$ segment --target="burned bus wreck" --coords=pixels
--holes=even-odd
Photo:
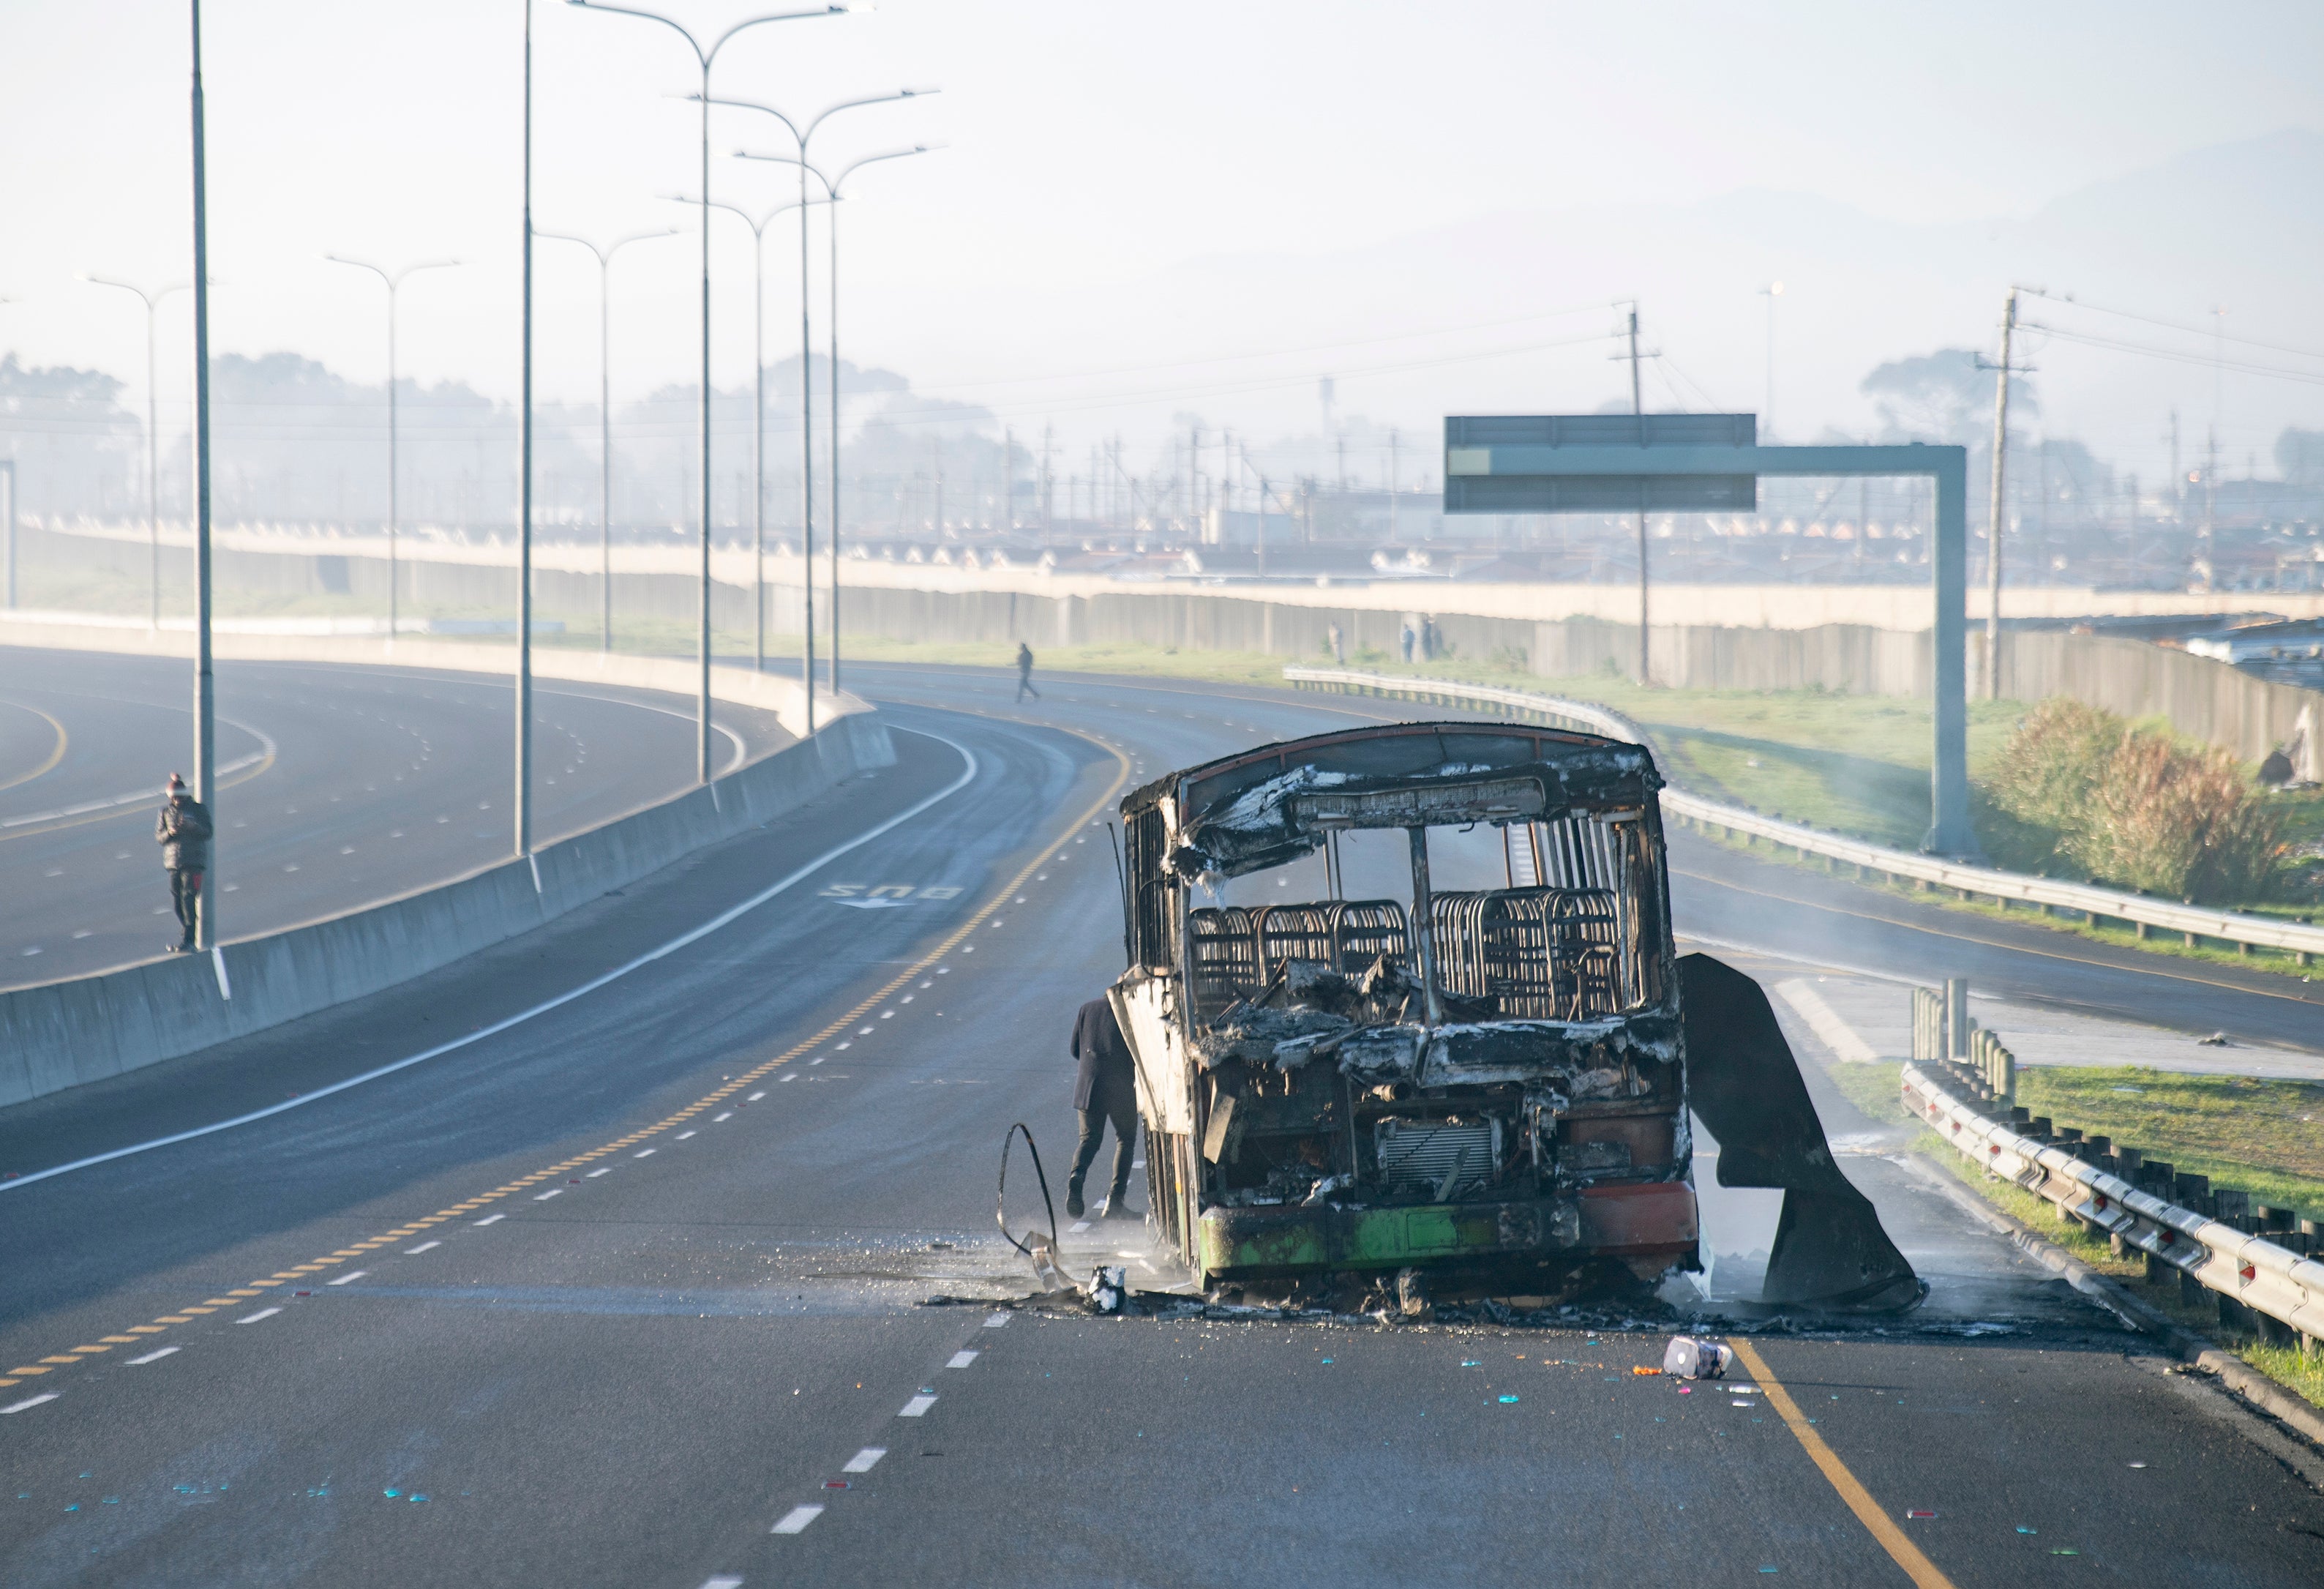
[[[1201,1281],[1414,1269],[1514,1289],[1550,1289],[1585,1269],[1646,1282],[1698,1261],[1689,1128],[1690,1065],[1729,1047],[1743,1057],[1731,1129],[1704,1113],[1713,1132],[1772,1131],[1787,1145],[1766,1162],[1738,1158],[1752,1184],[1793,1187],[1771,1263],[1769,1293],[1881,1307],[1919,1296],[1917,1281],[1835,1168],[1771,1011],[1760,1027],[1733,1007],[1758,989],[1716,962],[1674,959],[1654,764],[1644,746],[1516,724],[1382,725],[1273,745],[1169,774],[1124,799],[1126,970],[1110,994],[1135,1058],[1154,1219]],[[1741,1040],[1690,1026],[1685,988],[1721,972],[1712,1003]],[[1789,1078],[1772,1117],[1748,1072],[1771,1064]]]

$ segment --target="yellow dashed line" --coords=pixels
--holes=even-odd
[[[1116,777],[1104,793],[972,915],[928,953],[845,1013],[816,1033],[657,1123],[377,1237],[338,1249],[330,1255],[250,1283],[254,1288],[275,1287],[344,1260],[361,1255],[630,1147],[690,1120],[839,1035],[929,967],[953,952],[1111,802],[1127,782],[1131,769],[1127,756],[1111,746],[1102,746],[1117,762]],[[196,1317],[263,1294],[258,1289],[242,1289],[156,1318],[152,1325],[127,1326],[132,1336],[162,1333],[162,1326],[189,1324]],[[51,1372],[46,1366],[26,1366],[7,1371],[11,1376],[37,1376]],[[65,1367],[83,1360],[78,1355],[44,1358],[42,1363]],[[107,1344],[75,1347],[76,1353],[94,1354],[110,1350]],[[118,1336],[105,1338],[115,1344],[134,1344]],[[1089,735],[1076,734],[1093,744],[1103,744]],[[0,1388],[16,1381],[0,1379]]]

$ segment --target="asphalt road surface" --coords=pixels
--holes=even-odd
[[[1738,1392],[1629,1374],[1660,1357],[1660,1333],[1193,1318],[1101,1320],[1015,1306],[1030,1277],[992,1229],[992,1175],[1009,1123],[1028,1123],[1056,1180],[1071,1142],[1066,1023],[1119,965],[1120,919],[1102,818],[1130,782],[1235,746],[1313,730],[1380,703],[1060,678],[1020,711],[1002,677],[861,669],[850,682],[885,702],[900,763],[533,935],[383,994],[238,1043],[0,1113],[1,1272],[0,1576],[11,1584],[1311,1584],[1743,1583],[2310,1584],[2324,1579],[2324,1504],[2291,1453],[1962,1216],[1874,1144],[1808,1067],[1846,1163],[1936,1289],[1923,1312],[1885,1328],[1756,1339]],[[1759,947],[1733,956],[1757,975],[1819,962],[1768,938],[1832,912],[1791,868],[1740,873],[1757,893],[1680,891],[1682,930]],[[1173,1281],[1134,1221],[1070,1233],[1071,1262],[1124,1261],[1151,1288]],[[1853,965],[1917,952],[1911,923],[1855,935]],[[251,1122],[149,1148],[154,1140],[270,1108]],[[337,1083],[435,1049],[434,1056],[339,1091]],[[2277,995],[2214,987],[2220,1008]],[[1751,1217],[1706,1195],[1706,1221]]]
[[[442,882],[505,858],[511,848],[512,684],[492,676],[362,666],[228,661],[217,664],[219,785],[213,901],[226,939],[263,934]],[[167,659],[0,648],[0,988],[60,980],[154,958],[179,937],[152,829],[170,771],[190,775],[190,676],[186,663]],[[543,843],[602,823],[691,785],[696,738],[691,701],[654,692],[537,679],[535,829]],[[770,713],[721,705],[722,762],[761,755],[790,741]]]

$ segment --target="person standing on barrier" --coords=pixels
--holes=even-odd
[[[172,772],[166,787],[166,802],[157,816],[156,839],[161,847],[162,864],[170,879],[172,905],[182,929],[182,941],[168,947],[171,953],[190,953],[196,948],[203,879],[209,864],[213,822],[206,808],[193,799],[181,776]]]
[[[1016,660],[1019,674],[1019,682],[1016,701],[1020,703],[1028,693],[1036,699],[1040,699],[1040,692],[1030,683],[1035,659],[1028,643],[1020,642]]]
[[[1079,1117],[1079,1138],[1067,1188],[1066,1213],[1080,1219],[1084,1210],[1083,1190],[1086,1175],[1099,1150],[1104,1129],[1110,1121],[1116,1141],[1111,1187],[1099,1217],[1127,1216],[1126,1196],[1139,1129],[1133,1060],[1109,1001],[1102,996],[1084,1003],[1078,1012],[1069,1048],[1077,1063],[1074,1104]]]

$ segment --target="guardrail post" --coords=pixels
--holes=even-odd
[[[1969,984],[1966,978],[1948,977],[1944,984],[1944,1039],[1943,1057],[1949,1060],[1962,1061],[1969,1057],[1970,1023],[1968,1010]]]

